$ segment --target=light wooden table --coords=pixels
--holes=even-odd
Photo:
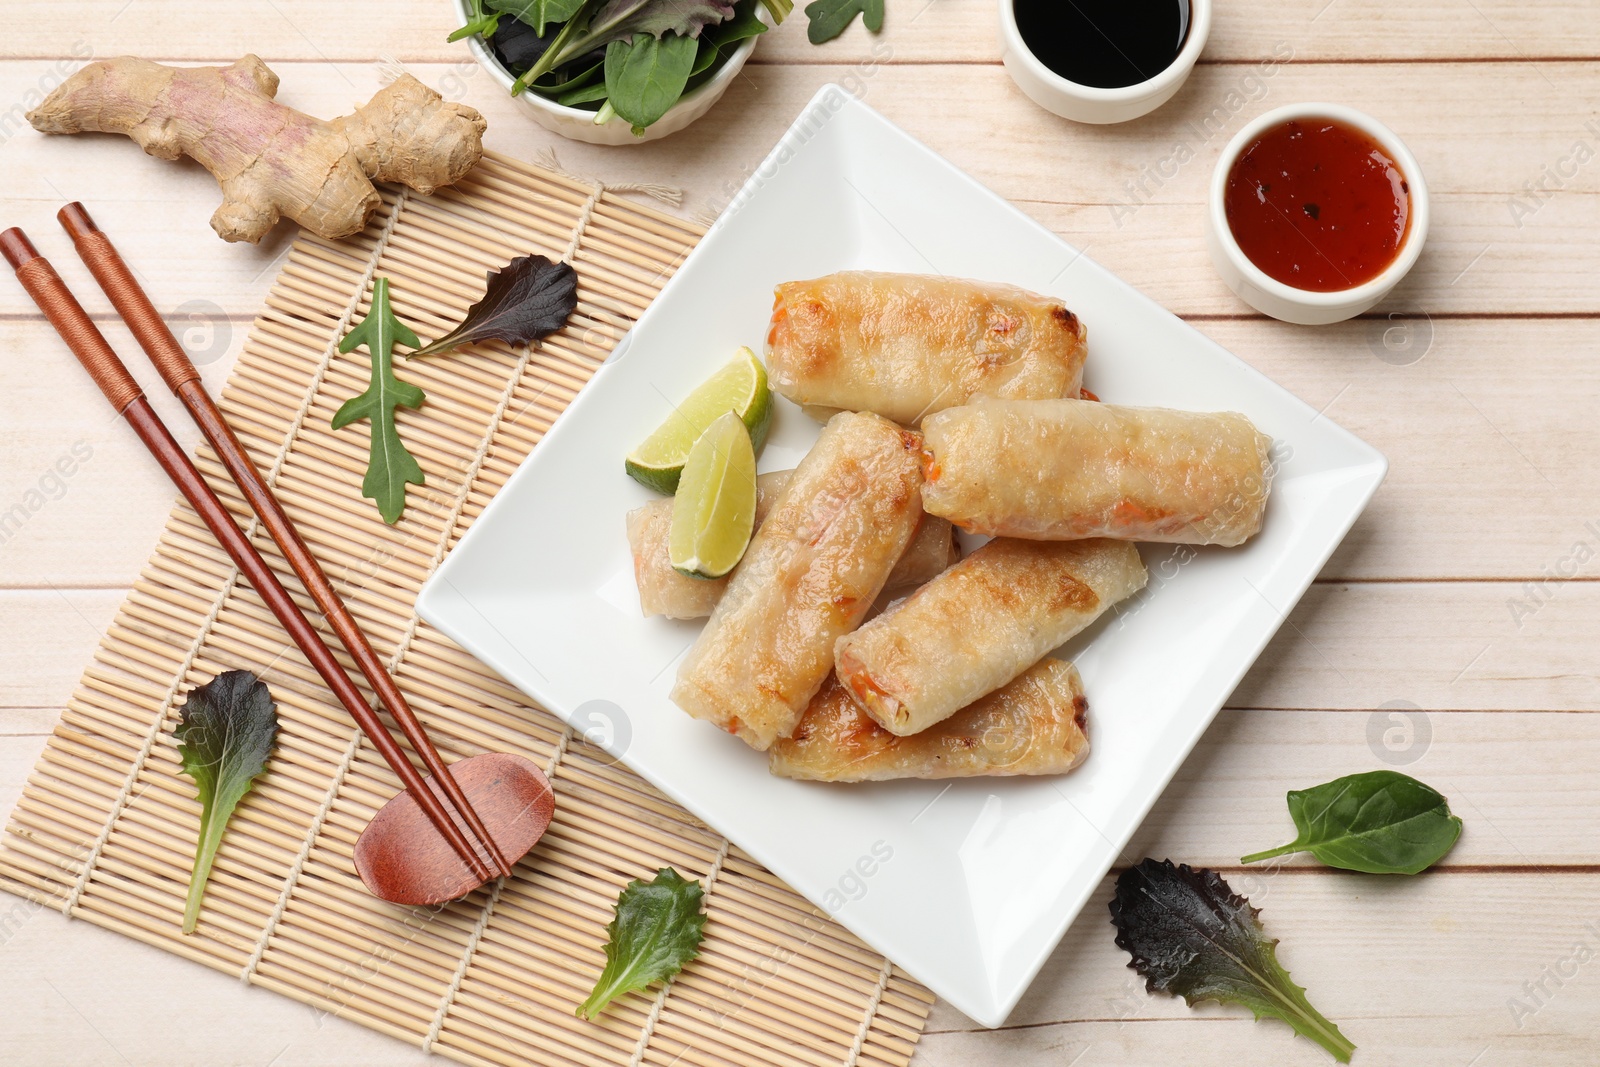
[[[1390,457],[1389,481],[1205,737],[1128,851],[1229,868],[1240,854],[1288,839],[1283,791],[1359,770],[1396,764],[1446,791],[1468,829],[1442,869],[1408,881],[1350,876],[1295,863],[1276,875],[1229,873],[1259,906],[1295,978],[1360,1047],[1357,1063],[1450,1067],[1595,1063],[1600,1036],[1600,512],[1597,331],[1600,315],[1600,21],[1593,1],[1224,0],[1202,64],[1176,100],[1145,120],[1110,128],[1079,127],[1040,112],[1015,90],[999,65],[993,0],[890,0],[886,31],[810,48],[798,23],[773,34],[711,117],[659,145],[609,150],[558,142],[525,119],[445,35],[453,26],[445,0],[163,2],[159,0],[8,0],[0,61],[0,222],[25,225],[93,309],[106,308],[52,221],[63,200],[86,200],[196,347],[209,351],[208,384],[219,387],[292,236],[285,227],[257,249],[222,244],[206,227],[219,195],[200,168],[148,159],[122,138],[45,139],[20,126],[22,109],[85,57],[130,53],[171,61],[227,62],[253,50],[282,75],[282,99],[318,115],[344,113],[378,87],[377,59],[387,55],[490,118],[490,146],[528,159],[554,144],[563,167],[610,181],[647,179],[684,187],[686,214],[715,214],[819,84],[836,81]],[[174,494],[14,284],[0,282],[0,513],[21,502],[27,521],[0,530],[0,811],[9,809],[82,667],[153,543]],[[1252,315],[1217,280],[1201,246],[1203,191],[1221,144],[1251,116],[1285,101],[1342,101],[1379,116],[1410,143],[1434,191],[1435,223],[1422,263],[1380,313],[1341,326],[1296,329]],[[424,1058],[407,1047],[112,935],[0,896],[0,1064],[403,1066]],[[985,1032],[945,1005],[934,1009],[919,1064],[1325,1064],[1326,1055],[1279,1024],[1145,995],[1112,942],[1101,890],[1004,1028]],[[105,330],[133,350],[119,321]]]

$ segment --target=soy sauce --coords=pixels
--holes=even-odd
[[[1409,182],[1394,159],[1365,132],[1333,119],[1291,120],[1269,130],[1245,149],[1229,170],[1224,197],[1226,219],[1239,248],[1258,267],[1274,279],[1303,290],[1326,292],[1353,288],[1378,276],[1397,258],[1407,236],[1410,220]]]
[[[1184,46],[1190,25],[1190,0],[1001,0],[1013,3],[1019,32],[1031,52],[1056,74],[1077,84],[1099,88],[1122,88],[1150,80],[1173,63]]]

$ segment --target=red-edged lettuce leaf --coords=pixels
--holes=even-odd
[[[522,345],[554,333],[563,327],[577,304],[577,274],[570,265],[551,261],[540,254],[515,258],[501,270],[487,272],[487,288],[484,297],[469,308],[463,321],[448,334],[411,353],[412,358],[445,352],[460,346],[492,339],[501,340],[513,345]]]
[[[1341,1063],[1348,1063],[1355,1046],[1329,1021],[1316,1010],[1275,957],[1276,939],[1267,937],[1259,921],[1259,911],[1232,890],[1217,872],[1148,858],[1120,875],[1109,911],[1118,933],[1114,942],[1132,955],[1130,966],[1146,979],[1147,991],[1182,996],[1191,1006],[1205,999],[1247,1006],[1258,1019],[1267,1014],[1287,1022],[1295,1031],[1321,1045]]]
[[[230,816],[271,757],[278,729],[276,706],[266,685],[248,670],[230,670],[191,690],[181,710],[181,721],[175,731],[182,771],[194,780],[202,809],[199,834],[181,932],[191,934],[196,930],[206,886]]]

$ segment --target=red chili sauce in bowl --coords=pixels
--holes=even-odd
[[[1350,289],[1376,278],[1398,258],[1409,230],[1411,211],[1409,183],[1394,159],[1368,133],[1332,119],[1293,119],[1265,132],[1241,153],[1228,172],[1224,199],[1226,221],[1237,244],[1251,262],[1273,279],[1303,291],[1328,292]]]

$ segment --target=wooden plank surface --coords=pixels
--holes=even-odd
[[[57,58],[91,46],[99,54],[133,53],[163,59],[212,60],[250,50],[269,58],[358,63],[385,52],[409,61],[450,59],[461,50],[443,40],[457,24],[449,0],[397,0],[383,5],[379,14],[361,4],[329,5],[312,0],[237,0],[223,17],[196,19],[178,32],[153,12],[159,0],[93,0],[68,7],[46,0],[10,0],[8,11],[28,32],[6,46],[16,56]],[[1600,54],[1600,30],[1583,0],[1551,0],[1538,6],[1536,18],[1517,0],[1475,0],[1470,4],[1398,4],[1384,0],[1283,0],[1271,5],[1218,5],[1205,60],[1253,59],[1287,40],[1306,59],[1396,60],[1590,58]],[[848,60],[885,52],[898,63],[993,63],[1001,55],[993,0],[908,0],[887,7],[884,36],[876,39],[856,25],[836,41],[817,49],[807,43],[802,19],[772,35],[761,51],[760,62],[802,64]]]
[[[21,109],[84,58],[122,53],[220,63],[254,51],[280,70],[284,100],[321,115],[345,112],[377,88],[379,57],[396,56],[426,82],[486,113],[492,147],[529,160],[554,147],[564,167],[609,181],[654,180],[683,188],[685,215],[711,217],[727,202],[804,101],[824,82],[840,81],[933,148],[1391,457],[1390,479],[1141,827],[1123,862],[1148,854],[1220,866],[1260,906],[1294,976],[1360,1046],[1357,1063],[1449,1066],[1593,1063],[1600,1003],[1593,961],[1565,971],[1577,944],[1600,953],[1597,763],[1600,759],[1600,510],[1596,321],[1600,316],[1600,166],[1568,164],[1578,144],[1600,149],[1600,19],[1582,2],[1313,0],[1221,5],[1204,61],[1178,98],[1148,118],[1109,129],[1073,126],[1029,105],[1000,68],[993,0],[890,0],[886,30],[811,48],[798,24],[771,35],[712,117],[659,145],[609,150],[558,141],[528,121],[445,36],[454,19],[445,0],[329,5],[309,0],[246,0],[200,13],[165,0],[12,1],[0,54],[0,176],[7,222],[29,227],[117,342],[127,338],[53,228],[63,199],[88,200],[203,360],[208,384],[220,385],[292,236],[284,227],[255,249],[222,244],[206,226],[219,196],[198,167],[146,158],[122,138],[45,139],[18,127]],[[0,807],[8,810],[99,633],[144,561],[172,497],[153,466],[112,420],[16,286],[0,290],[0,511],[24,504],[24,520],[0,527]],[[1219,283],[1199,242],[1205,185],[1223,143],[1255,113],[1305,98],[1337,100],[1375,113],[1409,141],[1434,193],[1434,226],[1423,262],[1389,302],[1358,322],[1312,330],[1263,320]],[[0,1062],[26,1064],[411,1064],[414,1051],[124,940],[0,899],[0,999],[10,1007]],[[1110,940],[1103,885],[1004,1030],[987,1033],[941,1004],[917,1055],[924,1067],[976,1064],[1325,1063],[1326,1056],[1279,1025],[1145,995]],[[1469,828],[1442,871],[1403,882],[1324,872],[1297,860],[1270,871],[1237,871],[1237,855],[1288,839],[1282,792],[1357,769],[1394,764],[1445,789]]]
[[[785,125],[822,83],[854,81],[866,102],[1181,315],[1256,317],[1215,277],[1201,243],[1203,194],[1216,157],[1249,117],[1286,101],[1332,98],[1378,115],[1408,141],[1422,166],[1434,199],[1434,226],[1424,258],[1384,310],[1418,310],[1433,316],[1594,314],[1600,251],[1587,236],[1596,219],[1600,167],[1583,168],[1537,205],[1523,188],[1568,157],[1577,141],[1600,142],[1573,101],[1600,97],[1600,68],[1587,63],[1289,64],[1263,77],[1255,64],[1212,64],[1199,68],[1174,102],[1145,119],[1115,127],[1088,127],[1050,116],[1029,104],[998,66],[880,64],[864,74],[844,65],[763,65],[735,81],[715,124],[698,124],[663,142],[621,150],[561,142],[562,163],[610,181],[660,181],[684,189],[688,214],[716,214],[763,158]],[[110,138],[48,138],[24,129],[0,146],[0,173],[11,192],[14,220],[34,230],[52,230],[54,208],[65,198],[93,198],[138,261],[164,311],[203,299],[230,316],[249,317],[288,239],[284,230],[258,248],[232,248],[209,239],[207,222],[220,197],[204,171],[143,156],[134,145]],[[417,76],[481,108],[492,124],[491,143],[509,154],[531,159],[552,141],[473,65],[417,63]],[[310,63],[286,67],[281,99],[318,114],[342,113],[379,87],[377,66]],[[0,100],[24,98],[51,77],[50,62],[0,61]],[[0,317],[29,313],[24,294],[0,292]],[[102,165],[117,168],[118,188],[105,188]],[[204,293],[195,292],[196,265],[206,267]],[[1513,197],[1529,204],[1530,213],[1513,212]],[[930,108],[956,82],[962,91]]]

